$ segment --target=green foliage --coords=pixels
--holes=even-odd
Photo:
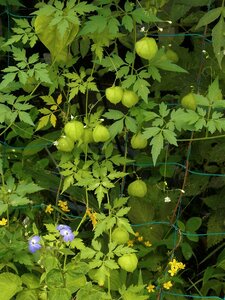
[[[223,194],[225,189],[224,170],[224,137],[225,127],[224,108],[224,50],[225,46],[224,29],[225,10],[223,1],[193,0],[124,1],[108,0],[82,1],[42,1],[28,7],[25,1],[0,1],[3,10],[0,16],[1,31],[0,46],[1,78],[0,83],[0,255],[0,299],[100,300],[165,299],[185,298],[184,294],[201,297],[221,297],[224,287],[224,239],[225,235]],[[128,196],[128,185],[137,180],[144,181],[148,192],[142,197]],[[154,54],[140,55],[137,43],[151,39],[155,46]],[[119,87],[121,99],[110,102],[105,91],[112,86]],[[141,135],[147,142],[146,147],[132,147],[132,136]],[[129,241],[117,243],[112,236],[117,228],[128,237]],[[129,257],[137,257],[138,262],[136,270],[129,267]],[[181,100],[190,93],[193,97],[191,106]],[[128,272],[119,264],[124,255],[127,268]],[[60,141],[66,140],[69,147],[59,147]],[[101,129],[96,139],[96,130]]]

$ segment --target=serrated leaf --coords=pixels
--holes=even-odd
[[[196,26],[196,29],[201,28],[199,27],[205,26],[216,20],[221,14],[223,9],[222,7],[216,7],[218,8],[212,9],[204,14],[202,18],[201,18]]]
[[[121,119],[115,122],[110,126],[109,126],[108,130],[109,128],[111,138],[114,138],[115,136],[123,131],[124,124],[123,123],[123,119]]]
[[[137,131],[137,123],[135,119],[129,116],[126,116],[125,121],[125,125],[127,129],[134,133],[138,132]]]
[[[109,109],[108,112],[104,113],[103,116],[104,117],[108,118],[106,119],[118,120],[124,117],[124,115],[121,111],[112,109]]]
[[[5,75],[4,74],[2,82],[0,84],[0,90],[6,87],[12,82],[13,82],[17,74],[18,73],[9,73]]]
[[[163,135],[166,140],[171,144],[176,145],[174,146],[178,146],[177,143],[176,135],[175,132],[172,131],[167,129],[164,129],[163,131]]]
[[[34,126],[34,124],[29,113],[23,111],[19,111],[18,114],[21,121],[23,121],[23,122],[28,124]]]
[[[48,115],[41,117],[39,120],[39,121],[36,131],[39,130],[47,125],[48,125],[49,121],[50,115]]]
[[[151,127],[149,128],[145,128],[143,134],[143,136],[147,139],[151,138],[152,137],[157,135],[161,130],[161,128],[157,127]]]
[[[55,127],[56,127],[57,118],[56,117],[54,114],[51,114],[50,118],[50,122],[54,128]]]
[[[130,32],[132,32],[134,25],[133,20],[129,15],[125,15],[122,19],[122,24],[125,28],[126,29]]]
[[[164,141],[162,133],[161,132],[159,133],[153,137],[150,143],[150,145],[152,145],[151,153],[152,155],[153,163],[155,166],[158,157],[162,149],[163,149]]]

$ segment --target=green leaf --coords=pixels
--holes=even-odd
[[[23,111],[19,111],[18,114],[21,121],[23,121],[23,122],[28,124],[34,126],[34,124],[29,113]]]
[[[134,25],[133,20],[129,15],[125,15],[122,19],[122,24],[125,28],[126,29],[130,32],[132,32]]]
[[[147,104],[148,102],[148,96],[150,92],[148,86],[150,86],[149,82],[143,79],[139,78],[138,77],[134,84],[133,88],[134,92],[136,92],[138,96],[142,98]]]
[[[209,24],[217,19],[222,13],[223,8],[221,7],[216,7],[218,8],[212,9],[204,14],[202,18],[201,18],[196,26],[196,30],[197,29],[201,27]]]
[[[191,219],[190,217],[186,223],[186,231],[191,232],[193,233],[199,229],[202,223],[202,219],[199,217],[191,217]]]
[[[115,136],[123,131],[124,124],[123,123],[123,119],[121,119],[115,122],[110,126],[109,126],[108,130],[109,128],[111,138],[114,138]]]
[[[87,4],[87,1],[81,1],[83,2],[76,3],[75,7],[74,5],[74,9],[78,14],[82,15],[86,13],[88,13],[92,11],[96,10],[96,6],[92,4]],[[71,1],[72,3],[74,2],[72,1]]]
[[[187,242],[183,242],[181,245],[181,247],[182,253],[185,259],[188,260],[192,257],[193,253],[192,248]]]
[[[225,48],[225,44],[224,35],[225,27],[224,18],[221,16],[218,23],[215,26],[212,30],[212,41],[214,53],[218,61],[220,67],[221,69],[221,63],[224,56],[223,49]]]
[[[143,136],[147,139],[151,138],[152,137],[157,135],[161,130],[161,128],[157,127],[151,127],[149,128],[145,128],[143,134]]]
[[[52,289],[48,292],[48,300],[71,300],[71,295],[72,297],[70,290],[71,289],[61,287],[60,288],[56,288]]]
[[[9,84],[9,83],[13,82],[17,74],[18,73],[9,73],[5,75],[4,74],[2,82],[0,84],[0,90],[8,86]]]
[[[153,163],[155,166],[158,157],[160,153],[163,148],[164,141],[162,133],[161,132],[159,133],[153,137],[150,143],[150,145],[152,145],[151,153],[152,155]]]
[[[1,291],[0,296],[0,300],[8,300],[12,299],[15,294],[22,290],[22,281],[19,276],[9,272],[4,272],[0,274],[0,289]]]
[[[176,135],[175,132],[172,131],[167,129],[164,129],[163,131],[163,135],[166,140],[171,144],[176,145],[174,146],[178,146],[177,143]]]
[[[106,119],[118,120],[124,117],[124,115],[121,111],[112,109],[109,109],[108,112],[104,113],[103,116],[104,117],[108,118]]]
[[[36,290],[28,289],[30,290],[24,290],[18,293],[16,299],[17,300],[37,300],[39,299],[38,294]]]
[[[28,194],[30,194],[43,190],[43,188],[32,182],[29,183],[21,182],[18,186],[16,190],[16,193],[21,196]]]
[[[125,125],[127,129],[134,133],[138,132],[137,131],[137,123],[135,119],[129,116],[126,116],[125,119]]]
[[[21,277],[21,279],[23,283],[24,284],[30,289],[40,288],[39,287],[40,285],[39,278],[35,275],[31,273],[24,273]]]

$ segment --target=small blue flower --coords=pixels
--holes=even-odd
[[[62,229],[61,231],[60,229],[60,234],[63,236],[63,240],[66,242],[71,241],[73,241],[74,237],[74,235],[72,231],[70,230],[72,229]]]
[[[35,253],[37,250],[41,249],[42,246],[39,244],[40,240],[40,237],[38,236],[33,236],[28,242],[29,246],[29,250],[31,253]]]
[[[60,231],[63,229],[71,230],[71,228],[67,225],[60,224],[55,228]]]

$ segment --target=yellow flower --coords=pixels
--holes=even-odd
[[[177,263],[179,264],[178,268],[179,266],[179,269],[184,269],[185,268],[185,264],[184,264],[181,262]]]
[[[143,241],[143,236],[138,236],[138,240],[139,242]]]
[[[47,206],[45,210],[45,213],[47,213],[51,214],[54,209],[53,209],[51,204],[47,205]]]
[[[155,292],[155,285],[150,284],[147,286],[147,290],[149,293],[154,292]]]
[[[134,240],[130,240],[127,242],[128,246],[129,247],[133,247],[134,245]]]
[[[59,200],[58,203],[59,208],[60,207],[62,211],[67,212],[71,211],[70,210],[68,207],[67,201],[65,201]]]
[[[181,262],[179,262],[175,259],[173,259],[170,263],[169,261],[170,268],[171,269],[167,272],[170,273],[171,276],[174,276],[180,269],[184,269],[185,268],[185,264],[184,264]]]
[[[97,223],[97,213],[95,212],[90,212],[92,211],[88,208],[86,211],[86,213],[89,217],[91,220],[93,227],[94,229]]]
[[[170,273],[171,276],[177,275],[176,274],[178,270],[179,269],[172,268],[174,269],[172,269],[167,272]]]
[[[135,235],[137,237],[141,234],[138,232],[136,232]]]
[[[171,281],[167,281],[169,282],[165,282],[163,285],[164,288],[168,290],[172,287],[172,285]]]
[[[151,247],[153,245],[149,242],[151,241],[148,241],[144,242],[144,245],[147,247]]]
[[[7,224],[8,220],[4,218],[3,217],[1,221],[0,219],[0,226],[5,226]]]

